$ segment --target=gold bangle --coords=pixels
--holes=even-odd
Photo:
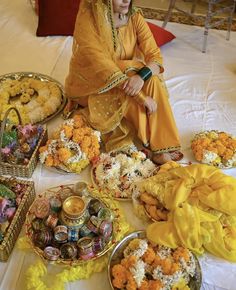
[[[146,99],[146,95],[141,91],[136,95],[135,94],[134,98],[139,104],[143,105]]]

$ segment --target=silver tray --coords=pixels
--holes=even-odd
[[[108,265],[108,277],[110,285],[112,290],[117,290],[119,289],[113,287],[112,282],[112,278],[111,280],[112,275],[111,271],[113,266],[114,265],[120,262],[123,257],[123,252],[124,250],[131,240],[138,238],[142,239],[146,238],[146,234],[145,231],[137,231],[130,234],[125,237],[116,245],[111,254],[109,258]],[[202,274],[199,262],[196,256],[194,255],[195,260],[196,264],[196,272],[195,276],[191,279],[188,285],[191,290],[200,290],[202,282]]]
[[[56,84],[59,88],[61,92],[62,98],[61,104],[55,112],[47,117],[43,120],[37,123],[43,124],[54,118],[57,115],[63,110],[67,102],[64,89],[61,83],[51,77],[40,73],[28,72],[13,72],[15,73],[11,73],[5,74],[0,76],[0,83],[5,80],[11,78],[9,79],[16,80],[20,80],[25,77],[34,79],[39,80],[43,82],[52,82]]]

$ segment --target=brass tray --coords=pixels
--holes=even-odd
[[[112,275],[111,271],[113,266],[114,265],[120,262],[123,257],[123,252],[124,250],[131,240],[138,238],[142,239],[146,238],[146,234],[145,231],[138,231],[131,233],[122,239],[114,248],[109,258],[107,271],[109,283],[110,283],[111,289],[116,290],[118,289],[112,286]],[[193,255],[195,259],[196,265],[196,272],[195,276],[190,279],[190,281],[188,285],[191,290],[200,290],[202,282],[202,274],[199,262],[196,256],[194,255]]]
[[[56,84],[59,88],[61,92],[62,99],[61,100],[61,104],[55,112],[47,117],[43,120],[39,122],[36,122],[36,124],[38,123],[43,124],[51,120],[63,110],[67,102],[67,100],[65,94],[64,89],[61,83],[51,77],[40,73],[30,72],[13,72],[15,73],[11,73],[5,74],[0,76],[0,84],[1,86],[1,82],[7,79],[17,80],[21,80],[23,78],[30,78],[42,81],[43,82],[52,82]]]
[[[118,231],[119,225],[115,223],[119,222],[118,221],[115,213],[114,211],[113,230],[112,237],[101,252],[97,253],[94,257],[86,261],[81,259],[69,260],[65,260],[61,258],[55,261],[50,261],[44,257],[44,253],[43,250],[33,244],[32,238],[33,230],[31,226],[31,222],[34,218],[33,209],[36,201],[41,198],[46,198],[48,199],[53,196],[59,196],[63,200],[72,195],[79,195],[74,190],[74,184],[65,184],[67,185],[62,185],[50,188],[38,195],[32,204],[27,214],[26,219],[26,234],[33,249],[36,254],[40,256],[43,260],[53,264],[68,265],[73,266],[80,265],[85,263],[96,259],[102,256],[108,252],[114,244],[113,241],[115,239],[114,234],[115,236],[115,231]],[[112,210],[108,202],[104,200],[100,194],[96,196],[95,192],[89,192],[89,197],[95,198],[100,200],[103,205],[111,210]]]

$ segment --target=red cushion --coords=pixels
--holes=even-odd
[[[79,7],[80,0],[35,0],[35,9],[38,10],[39,15],[38,20],[38,26],[36,34],[38,36],[63,35],[67,36],[69,35],[73,35],[74,27],[77,14]],[[152,23],[148,22],[148,24],[153,34],[157,44],[159,47],[175,38],[175,36],[170,32]]]
[[[77,14],[79,6],[80,0],[38,0],[39,9],[38,26],[36,34],[38,36],[61,35],[73,35],[74,27]]]
[[[170,32],[152,23],[148,22],[149,27],[152,32],[157,44],[159,47],[169,42],[175,38],[175,36]]]

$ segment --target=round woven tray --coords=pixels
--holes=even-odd
[[[35,217],[33,210],[35,202],[40,198],[46,198],[48,199],[53,196],[60,196],[62,200],[71,195],[68,195],[70,191],[73,191],[74,184],[70,184],[66,185],[63,185],[50,188],[38,195],[34,202],[31,206],[27,214],[26,219],[26,234],[34,251],[44,260],[51,263],[55,264],[68,265],[80,265],[89,261],[97,259],[102,256],[109,251],[114,244],[114,240],[116,240],[116,232],[119,232],[119,227],[120,227],[118,218],[116,215],[116,211],[114,207],[108,202],[106,197],[100,192],[91,190],[89,196],[100,200],[102,204],[103,204],[112,211],[114,215],[113,226],[113,230],[112,237],[101,252],[97,253],[94,257],[86,261],[82,260],[83,259],[78,258],[74,260],[65,260],[61,258],[55,261],[50,261],[45,258],[43,250],[35,246],[32,241],[33,231],[31,224],[32,221]]]

